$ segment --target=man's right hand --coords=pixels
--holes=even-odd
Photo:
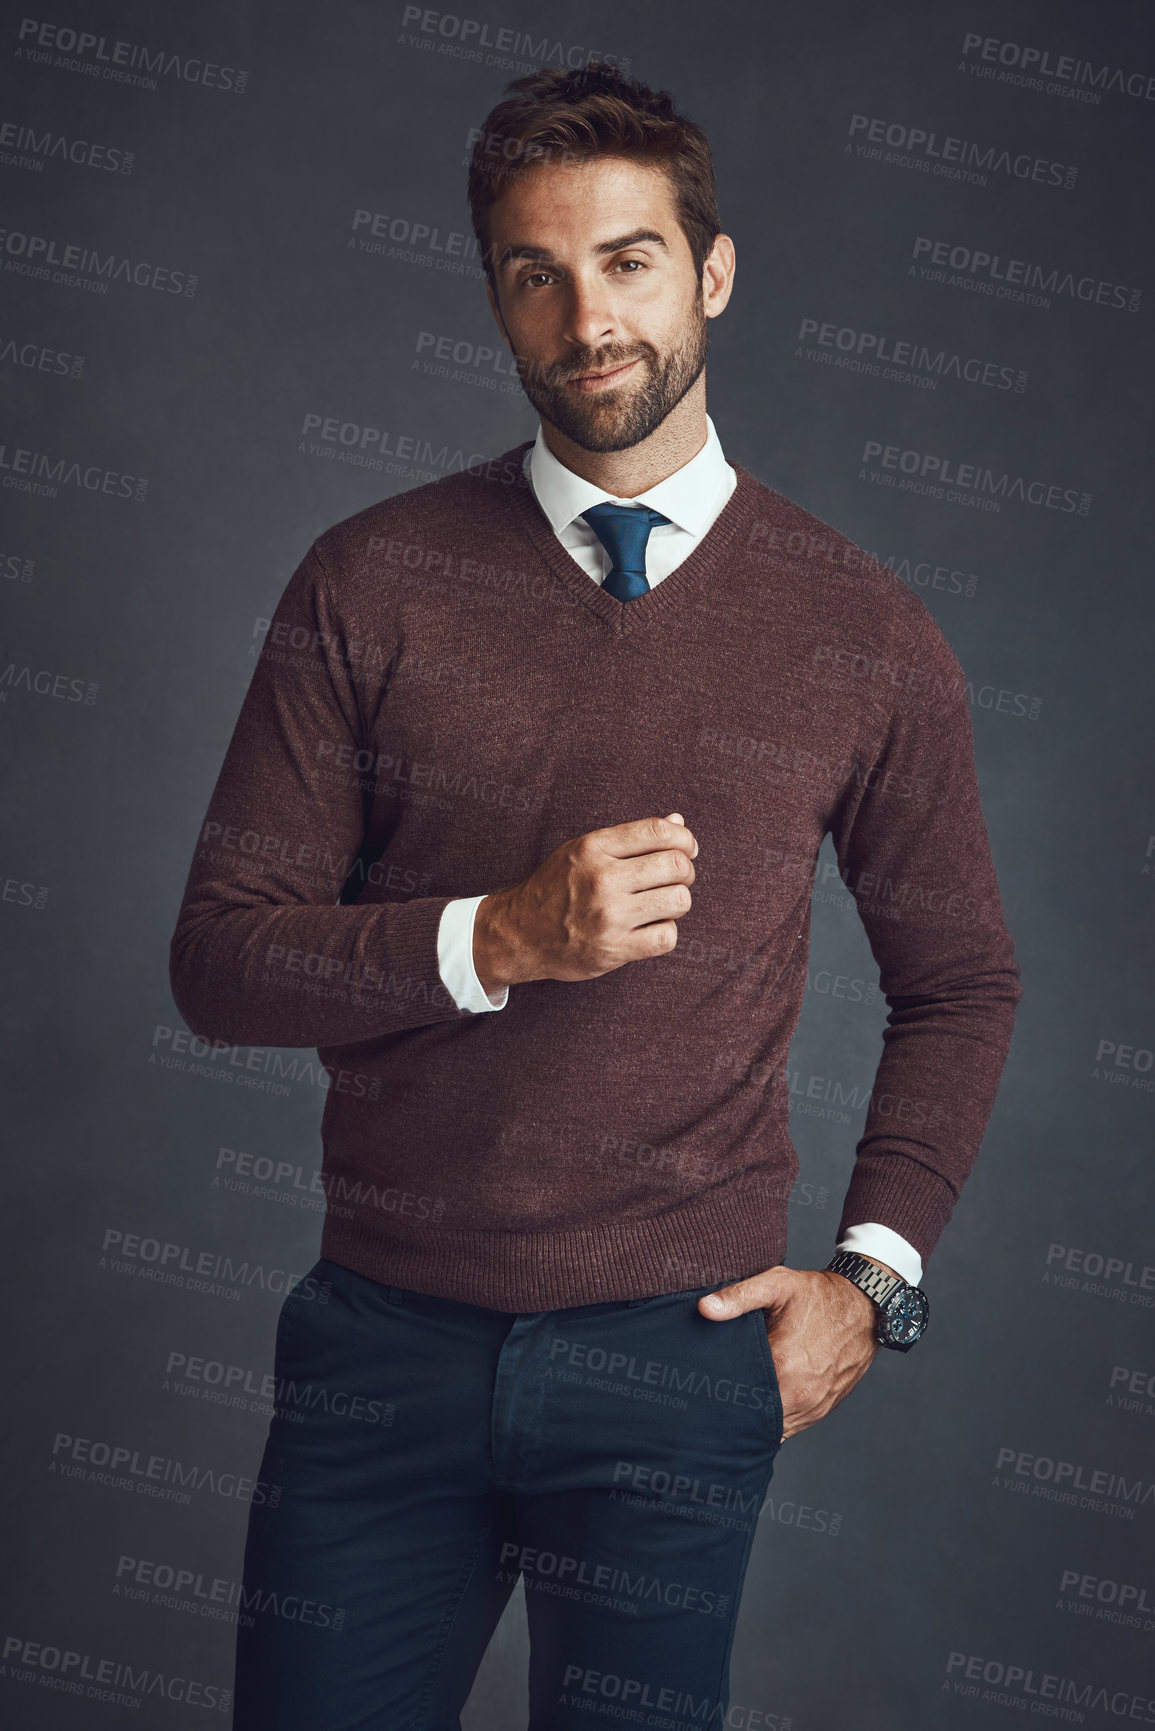
[[[596,978],[629,962],[665,954],[677,946],[677,919],[689,910],[698,844],[676,812],[665,818],[648,818],[599,829],[560,844],[522,883],[486,896],[476,909],[473,943],[474,966],[483,988],[491,995],[506,986],[538,979],[577,981]]]

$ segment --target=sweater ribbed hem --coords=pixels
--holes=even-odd
[[[537,1233],[427,1230],[398,1232],[389,1218],[370,1221],[325,1216],[320,1255],[378,1282],[508,1312],[525,1313],[660,1295],[705,1286],[720,1286],[763,1271],[784,1261],[786,1246],[786,1220],[759,1218],[747,1195],[737,1188],[693,1197],[683,1205],[647,1219],[605,1224],[579,1230]]]

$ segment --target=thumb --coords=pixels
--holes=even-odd
[[[774,1268],[717,1289],[699,1299],[698,1307],[701,1313],[712,1319],[722,1320],[737,1316],[757,1307],[778,1310],[786,1300],[788,1282],[781,1277],[791,1272],[782,1268]]]

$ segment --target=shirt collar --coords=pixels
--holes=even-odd
[[[707,414],[707,436],[705,445],[692,459],[656,485],[628,501],[618,500],[565,466],[547,446],[540,420],[535,441],[530,450],[528,469],[534,493],[556,535],[593,505],[605,501],[645,504],[658,511],[677,526],[700,538],[709,522],[728,466],[712,421]]]

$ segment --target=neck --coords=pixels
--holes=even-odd
[[[616,498],[631,499],[661,482],[691,461],[703,448],[708,437],[704,370],[691,388],[660,425],[643,441],[620,451],[591,451],[573,442],[548,421],[542,418],[543,439],[550,450],[567,468]]]

